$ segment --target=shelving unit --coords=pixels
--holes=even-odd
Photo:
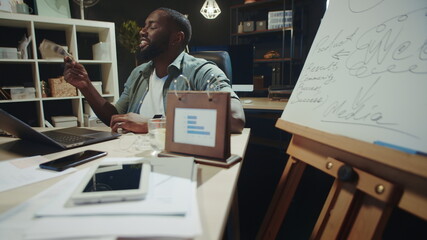
[[[26,86],[35,88],[35,98],[12,100],[0,100],[0,107],[34,127],[45,127],[45,120],[50,122],[52,116],[67,115],[77,116],[79,126],[83,126],[84,118],[84,96],[79,92],[75,97],[43,97],[41,83],[51,78],[55,78],[63,75],[63,59],[43,59],[38,49],[39,45],[45,38],[63,46],[67,46],[69,51],[75,59],[84,65],[88,71],[91,81],[102,81],[102,96],[114,104],[118,99],[119,93],[116,51],[115,28],[114,23],[73,19],[56,18],[22,14],[0,13],[0,33],[2,37],[0,41],[0,47],[17,47],[20,39],[25,35],[31,38],[28,48],[28,59],[0,59],[0,70],[2,74],[0,81],[0,87],[11,86]],[[99,42],[107,43],[110,59],[94,60],[91,46]]]
[[[287,85],[294,86],[302,66],[303,59],[302,55],[303,19],[303,10],[301,1],[293,0],[260,0],[252,3],[234,5],[230,7],[230,22],[231,36],[230,43],[235,45],[248,44],[254,46],[254,76],[264,76],[264,89],[271,87],[279,87]],[[292,26],[275,29],[268,29],[268,12],[273,11],[281,11],[292,10]],[[248,32],[238,32],[238,26],[241,22],[252,21],[256,24],[257,21],[266,21],[266,30],[256,30]],[[279,53],[279,57],[268,59],[264,58],[264,54],[270,51],[275,51]]]

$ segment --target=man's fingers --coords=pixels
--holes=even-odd
[[[72,63],[72,59],[70,57],[66,56],[64,58],[64,62],[67,63]]]

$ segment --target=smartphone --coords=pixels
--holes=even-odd
[[[77,166],[79,165],[90,161],[107,155],[107,152],[101,151],[90,150],[86,150],[78,153],[73,154],[63,157],[47,162],[40,164],[40,168],[45,169],[57,171],[62,171],[68,168]]]
[[[101,163],[100,165],[92,167],[91,169],[83,179],[75,190],[71,198],[74,204],[85,204],[102,203],[120,201],[140,200],[145,198],[148,191],[149,176],[151,171],[151,165],[141,160],[131,161],[133,162]]]

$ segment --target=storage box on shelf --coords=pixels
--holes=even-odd
[[[96,115],[86,100],[84,100],[84,126],[87,127],[97,127],[106,126]]]
[[[54,116],[51,118],[54,127],[75,127],[78,125],[77,122],[77,117],[73,116]]]
[[[0,47],[0,59],[18,59],[19,57],[18,53],[18,49],[17,48],[5,47]]]
[[[268,12],[268,29],[274,29],[287,28],[292,27],[292,10],[282,10],[278,11],[272,11]]]
[[[64,77],[62,75],[61,77],[55,78],[49,78],[49,83],[51,95],[53,97],[68,97],[77,96],[77,91],[76,87],[65,81]]]
[[[22,99],[31,99],[35,98],[35,88],[31,87],[18,86],[14,87],[3,87],[2,90],[5,95],[5,99],[3,100],[9,100],[9,99],[13,100]]]
[[[256,21],[256,31],[259,31],[266,30],[266,22],[265,20],[263,21]]]
[[[85,114],[84,117],[84,126],[87,127],[105,127],[108,126],[104,124],[99,118],[95,116],[91,116],[87,114]]]
[[[56,18],[32,15],[5,13],[0,13],[0,48],[17,48],[19,43],[15,41],[24,37],[28,37],[29,43],[26,49],[29,59],[20,59],[18,54],[13,54],[12,58],[8,52],[4,57],[0,57],[0,70],[4,76],[9,77],[0,79],[0,87],[23,86],[29,87],[31,91],[26,89],[22,94],[14,93],[15,98],[1,98],[0,107],[17,116],[22,120],[34,126],[43,127],[45,120],[50,121],[53,116],[57,115],[76,116],[78,126],[84,126],[83,97],[75,88],[66,83],[57,76],[63,76],[63,60],[59,58],[53,58],[43,59],[38,48],[43,39],[47,39],[67,48],[76,60],[86,67],[95,86],[102,96],[112,103],[117,101],[119,93],[116,53],[115,28],[114,23],[88,20]],[[57,79],[51,81],[53,85],[49,85],[49,79]]]

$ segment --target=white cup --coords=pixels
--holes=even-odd
[[[165,146],[165,142],[166,124],[166,119],[164,118],[157,118],[153,119],[149,119],[148,124],[148,128],[149,142],[155,153],[155,155],[160,152],[164,150]]]

